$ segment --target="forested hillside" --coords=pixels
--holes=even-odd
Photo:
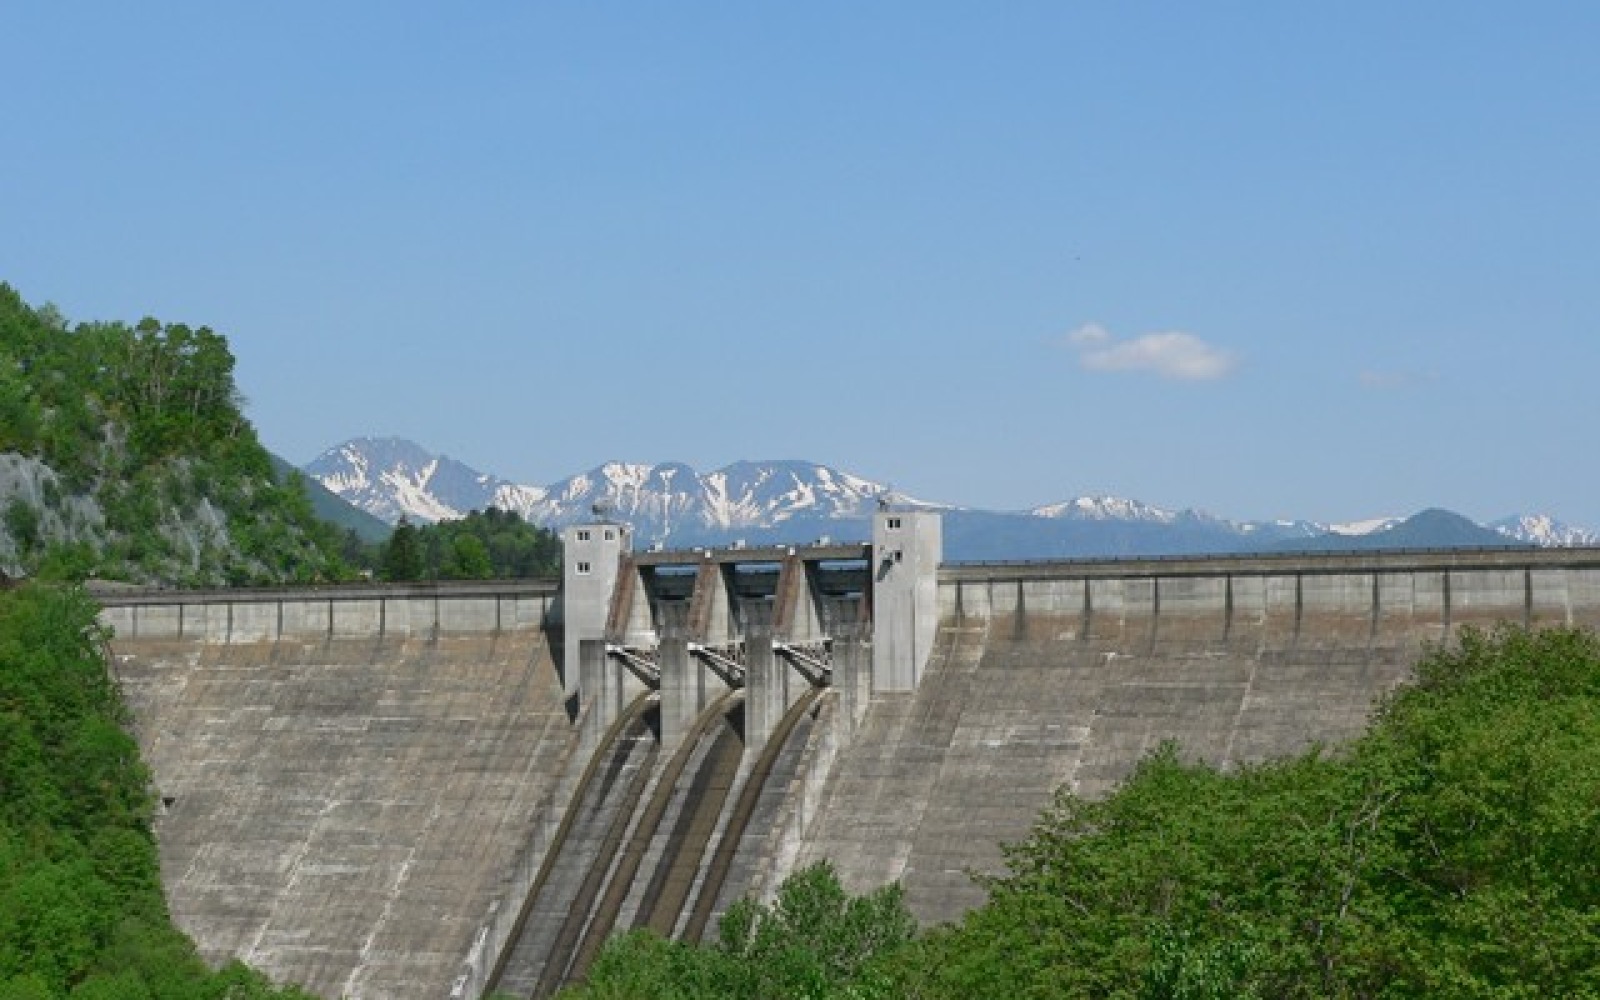
[[[189,940],[171,926],[163,898],[151,821],[149,781],[104,657],[95,606],[76,590],[32,584],[0,593],[0,998],[7,1000],[293,1000],[306,996],[296,990],[279,990],[237,962],[215,973],[202,964]]]
[[[297,475],[280,481],[247,419],[234,380],[234,358],[224,337],[208,328],[145,319],[132,326],[115,321],[69,325],[53,307],[30,308],[15,290],[0,283],[0,570],[8,575],[77,579],[91,577],[166,584],[241,584],[334,579],[346,573],[338,556],[339,533],[316,518]]]

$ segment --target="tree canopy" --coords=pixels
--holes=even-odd
[[[664,940],[649,931],[638,930],[608,942],[584,983],[561,993],[572,1000],[777,1000],[830,997],[889,998],[891,982],[878,966],[912,939],[916,927],[896,884],[857,898],[844,892],[832,867],[825,862],[801,869],[784,882],[771,906],[746,900],[735,904],[720,921],[718,940],[704,946]]]
[[[517,513],[492,507],[484,511],[473,511],[463,518],[419,526],[402,517],[388,541],[379,547],[376,561],[381,577],[391,581],[493,579],[518,579],[554,575],[560,573],[561,547],[559,538],[551,531],[526,522]]]

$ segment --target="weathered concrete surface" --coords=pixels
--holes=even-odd
[[[173,800],[157,829],[173,913],[214,961],[236,956],[329,997],[472,998],[520,913],[571,789],[599,740],[579,735],[559,672],[560,604],[553,585],[139,595],[108,598],[116,664],[161,795]],[[1373,555],[950,567],[939,571],[934,654],[914,691],[872,691],[872,646],[835,646],[834,689],[774,763],[717,902],[719,910],[744,887],[768,893],[795,866],[826,856],[858,891],[903,878],[913,910],[924,920],[945,920],[982,901],[965,871],[999,869],[999,842],[1021,838],[1058,785],[1102,795],[1161,739],[1176,738],[1193,754],[1219,764],[1259,760],[1358,733],[1374,699],[1406,676],[1425,646],[1472,623],[1568,623],[1600,628],[1600,551]],[[613,717],[638,689],[594,640],[579,670],[591,730]],[[698,663],[661,697],[687,699],[671,713],[682,736],[704,702]],[[751,685],[769,721],[794,694],[760,676]],[[619,927],[641,906],[636,894]]]
[[[552,589],[508,595],[344,594],[335,599],[257,594],[207,604],[110,606],[104,618],[118,629],[113,660],[159,793],[170,804],[156,822],[164,880],[174,918],[213,962],[238,956],[281,981],[299,983],[325,997],[441,997],[446,995],[519,852],[528,842],[572,731],[546,632]]]
[[[1464,554],[960,567],[941,570],[941,624],[928,672],[915,692],[874,694],[860,729],[840,752],[822,790],[820,808],[795,849],[797,864],[829,857],[858,892],[901,878],[913,910],[924,922],[952,919],[984,899],[966,871],[1001,871],[1000,842],[1020,840],[1060,785],[1089,796],[1105,794],[1159,741],[1175,738],[1187,753],[1219,765],[1256,761],[1350,738],[1362,731],[1375,699],[1404,679],[1425,647],[1467,624],[1560,623],[1600,626],[1600,561],[1595,554]]]
[[[660,747],[650,715],[658,709],[642,698],[617,723],[616,731],[597,743],[580,779],[575,783],[565,824],[544,864],[544,876],[525,893],[516,927],[485,983],[495,991],[522,997],[546,994],[561,981],[608,868],[651,773]]]

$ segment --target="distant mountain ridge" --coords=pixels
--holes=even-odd
[[[355,506],[392,524],[402,516],[427,523],[495,506],[552,529],[594,518],[596,509],[633,525],[638,545],[684,546],[812,541],[820,537],[856,541],[869,536],[869,512],[890,492],[885,484],[810,461],[737,462],[704,474],[682,463],[607,463],[548,485],[519,484],[478,470],[402,438],[355,438],[327,450],[302,469],[310,477]],[[1485,526],[1446,511],[1424,511],[1410,518],[1384,517],[1331,525],[1305,520],[1237,522],[1193,510],[1171,511],[1116,497],[1081,497],[1024,511],[985,511],[894,496],[894,502],[944,511],[946,556],[953,561],[970,561],[1328,549],[1600,544],[1600,534],[1562,524],[1547,515],[1515,515]]]
[[[1531,547],[1532,543],[1518,540],[1488,527],[1479,525],[1456,513],[1432,507],[1400,521],[1368,532],[1355,534],[1332,531],[1292,544],[1277,547],[1314,551],[1478,547]]]
[[[712,544],[744,531],[746,540],[798,540],[835,522],[862,525],[885,486],[815,463],[800,461],[740,462],[703,474],[681,463],[650,464],[610,462],[546,486],[518,484],[477,470],[399,438],[358,438],[330,448],[302,470],[348,502],[392,523],[401,517],[428,522],[465,516],[468,511],[494,506],[553,529],[592,518],[596,505],[633,524],[640,542],[674,545]]]
[[[391,524],[403,517],[428,522],[462,517],[472,509],[483,509],[492,504],[498,488],[515,485],[481,473],[445,456],[435,455],[412,441],[395,438],[355,438],[329,450],[302,468],[303,472],[349,503]]]
[[[1565,524],[1547,515],[1512,515],[1490,523],[1488,527],[1516,540],[1544,547],[1600,546],[1600,532]]]
[[[279,455],[268,453],[274,475],[279,482],[286,482],[291,473],[299,476],[305,488],[314,513],[319,518],[343,530],[353,531],[360,540],[369,543],[381,542],[389,536],[393,526],[373,514],[346,501]]]

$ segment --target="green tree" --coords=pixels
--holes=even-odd
[[[6,351],[0,349],[0,450],[31,452],[36,448],[42,415],[29,387],[19,370],[19,362]]]
[[[12,498],[6,506],[3,517],[4,526],[24,554],[30,553],[40,542],[39,527],[40,517],[38,509],[22,497],[18,496]]]
[[[483,541],[474,534],[458,534],[451,542],[440,576],[446,579],[488,579],[494,574],[488,550]]]
[[[579,1000],[681,998],[685,1000],[797,1000],[808,998],[886,997],[890,981],[877,967],[911,940],[916,927],[897,884],[857,898],[845,893],[832,866],[824,862],[797,871],[782,884],[771,906],[747,900],[734,904],[720,922],[717,942],[703,946],[666,941],[643,929],[611,940],[596,960],[586,984],[562,994]]]
[[[404,553],[415,547],[420,567],[410,579],[506,579],[556,575],[560,569],[561,546],[554,533],[523,521],[518,514],[491,507],[483,512],[471,511],[466,517],[420,526],[411,525],[410,537],[399,542]],[[379,567],[386,567],[396,544],[393,535],[378,558]],[[382,570],[385,579],[399,579]]]
[[[383,579],[394,582],[416,581],[423,578],[425,569],[418,530],[406,517],[402,516],[390,538],[384,546],[381,562]]]
[[[802,997],[842,988],[857,979],[869,964],[909,942],[917,926],[904,905],[901,887],[895,883],[860,898],[845,893],[830,863],[821,862],[796,872],[782,884],[771,908],[745,899],[732,906],[719,925],[719,951],[736,961],[738,995],[749,997]]]

